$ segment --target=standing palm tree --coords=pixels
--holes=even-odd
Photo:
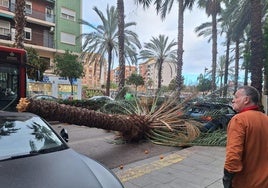
[[[238,88],[239,71],[240,49],[240,44],[244,41],[244,37],[246,33],[246,29],[249,22],[250,14],[248,13],[249,11],[249,1],[224,1],[225,3],[225,9],[223,9],[221,14],[222,18],[222,26],[228,28],[227,34],[227,44],[230,44],[230,42],[234,42],[235,46],[235,65],[234,84],[234,91]],[[245,63],[245,58],[244,61]]]
[[[219,59],[218,64],[217,62],[216,74],[219,79],[218,81],[220,82],[220,88],[222,88],[223,84],[224,73],[225,67],[226,57],[224,56],[220,56]]]
[[[226,34],[226,47],[225,62],[224,77],[224,85],[227,86],[228,82],[228,74],[229,70],[230,58],[230,49],[231,39],[229,33],[231,32],[227,31]],[[227,87],[225,87],[223,93],[223,97],[226,97],[227,95]]]
[[[183,51],[184,53],[183,46],[183,39],[184,19],[184,10],[187,8],[192,9],[195,0],[178,0],[178,29],[177,48],[177,69],[176,82],[178,94],[178,96],[180,96],[180,92],[182,88],[183,84],[182,70],[183,64]],[[171,10],[174,0],[155,0],[154,3],[156,6],[157,13],[161,11],[161,18],[163,19],[166,17],[167,13]],[[143,4],[144,7],[148,7],[150,5],[151,1],[152,0],[136,0],[137,3]]]
[[[229,10],[226,8],[222,10],[221,17],[221,21],[222,33],[225,33],[226,37],[226,45],[225,62],[224,79],[224,85],[227,86],[228,82],[228,76],[230,60],[230,53],[231,39],[231,35],[232,29],[230,26],[232,22],[233,22],[235,18],[229,15],[230,14],[226,11]],[[230,7],[230,1],[228,0],[224,1],[223,0],[225,7]],[[224,87],[223,93],[223,97],[226,97],[227,95],[227,87]]]
[[[110,95],[110,78],[113,56],[113,54],[118,54],[118,21],[117,10],[113,5],[110,9],[108,6],[106,11],[107,15],[107,19],[103,14],[96,6],[92,9],[98,14],[103,24],[96,27],[88,22],[83,20],[79,20],[81,25],[82,24],[89,26],[94,32],[80,34],[80,37],[85,39],[82,47],[85,52],[89,52],[88,59],[93,61],[99,59],[102,63],[105,55],[109,56],[108,57],[108,72],[106,84],[106,95]],[[136,24],[135,22],[125,23],[124,34],[125,32],[125,47],[126,47],[125,51],[126,55],[130,60],[130,62],[135,63],[137,62],[136,54],[136,47],[141,47],[137,34],[127,29],[127,28]],[[81,54],[85,56],[85,53]]]
[[[194,1],[195,0],[188,0],[182,1],[184,0],[179,0],[178,3],[179,4],[178,9],[178,37],[177,39],[178,43],[177,54],[177,74],[176,78],[177,88],[179,96],[180,96],[180,90],[182,89],[183,83],[182,71],[183,63],[183,34],[184,16],[184,11],[185,7],[189,7],[187,8],[192,9]],[[166,1],[169,2],[171,1]]]
[[[124,87],[125,83],[125,65],[124,48],[124,12],[124,0],[117,0],[118,18],[118,39],[119,57],[119,82],[118,89],[119,91]]]
[[[221,0],[199,0],[198,2],[198,6],[205,9],[208,16],[212,15],[212,91],[215,91],[216,89],[216,73],[217,55],[217,16],[220,12],[221,11],[221,7],[220,4]]]
[[[250,15],[248,14],[249,10],[249,4],[251,4],[247,1],[243,2],[241,5],[239,1],[232,1],[225,5],[226,8],[223,11],[222,16],[223,14],[223,24],[228,25],[230,29],[228,35],[229,33],[230,38],[235,44],[235,64],[234,85],[234,90],[235,92],[238,87],[239,71],[240,49],[240,43],[243,42],[246,32],[247,24],[244,24],[249,22]],[[245,58],[244,61],[245,63]]]
[[[239,71],[239,62],[240,56],[239,39],[237,39],[235,43],[235,68],[234,83],[234,91],[236,91],[238,87]]]
[[[168,37],[163,35],[159,35],[158,38],[153,37],[149,43],[145,43],[144,46],[145,49],[140,52],[141,58],[144,59],[154,59],[156,60],[156,64],[158,71],[158,90],[161,88],[162,74],[163,63],[166,62],[174,62],[176,58],[176,50],[172,49],[173,47],[177,45],[177,43],[172,40],[169,44],[168,39]]]
[[[260,93],[262,93],[262,75],[263,62],[262,64],[263,59],[262,30],[262,25],[261,20],[265,17],[268,6],[267,0],[256,0],[258,1],[253,0],[249,1],[237,0],[232,0],[226,8],[226,9],[230,9],[227,16],[235,18],[231,25],[232,29],[232,37],[234,41],[238,40],[240,36],[244,35],[247,28],[249,25],[250,33],[250,45],[251,45],[250,49],[246,49],[247,53],[246,55],[247,59],[250,57],[249,71],[251,72],[251,85],[257,88]]]
[[[14,16],[15,24],[15,29],[16,33],[15,34],[15,38],[14,47],[19,48],[24,48],[24,29],[26,22],[25,13],[24,8],[25,10],[25,0],[16,0],[15,9],[15,18]]]
[[[250,49],[249,38],[247,38],[244,45],[243,57],[244,61],[241,68],[244,69],[244,85],[248,85],[248,76],[249,72],[250,56],[251,56]]]
[[[227,64],[226,60],[226,56],[225,55],[221,55],[223,56],[220,56],[218,61],[217,64],[216,73],[217,77],[219,77],[220,87],[221,89],[224,85],[225,87],[223,80],[225,81],[225,76],[226,62]],[[234,76],[234,67],[229,67],[229,63],[230,65],[229,61],[227,66],[228,68],[228,77],[229,75],[232,79]]]

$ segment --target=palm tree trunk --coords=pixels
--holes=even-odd
[[[118,19],[118,33],[119,51],[119,81],[118,90],[121,91],[119,90],[123,89],[125,82],[125,66],[124,49],[124,13],[124,0],[117,0]]]
[[[244,66],[245,70],[244,73],[245,71],[244,75],[245,73],[244,81],[244,85],[248,85],[248,75],[249,71],[250,57],[251,54],[250,51],[249,38],[247,38],[245,46],[244,59]]]
[[[25,0],[16,0],[15,9],[15,18],[14,16],[15,24],[15,31],[16,29],[15,38],[14,47],[19,48],[24,48],[24,28],[26,23],[25,12],[24,14],[25,4]]]
[[[198,127],[200,127],[201,123],[187,119],[181,118],[177,113],[183,109],[183,103],[174,106],[174,101],[177,104],[177,98],[174,98],[168,102],[165,103],[161,106],[152,114],[140,115],[134,114],[128,115],[112,114],[108,114],[73,106],[61,104],[51,101],[27,99],[25,98],[21,98],[17,108],[19,112],[30,112],[36,114],[49,121],[59,121],[63,123],[66,123],[85,126],[117,131],[121,132],[122,137],[127,141],[140,141],[138,140],[149,138],[150,140],[158,138],[158,143],[165,136],[177,143],[178,146],[184,145],[198,137],[200,132]],[[155,135],[155,131],[164,133],[164,135],[159,134]]]
[[[248,76],[249,78],[248,73],[249,70],[248,69],[248,63],[247,61],[245,66],[247,66],[245,69],[244,74],[245,74],[244,79],[244,85],[248,85]]]
[[[109,47],[108,52],[108,70],[107,74],[106,89],[106,95],[109,96],[110,94],[110,81],[111,77],[110,79],[111,75],[110,77],[111,73],[111,69],[112,57],[112,47]]]
[[[178,112],[182,112],[184,108],[184,103],[177,104],[178,98],[171,97],[170,100],[166,101],[153,112],[148,114],[148,109],[138,114],[120,115],[122,114],[107,114],[83,108],[68,105],[60,104],[56,102],[43,100],[37,100],[21,98],[16,108],[20,112],[31,112],[36,114],[49,121],[59,121],[63,123],[68,123],[76,125],[81,125],[85,126],[117,131],[121,132],[122,137],[127,141],[138,141],[142,139],[150,139],[151,141],[156,140],[158,144],[165,143],[171,140],[174,146],[181,146],[187,144],[198,137],[200,133],[199,127],[203,126],[199,122],[188,119],[184,119],[183,116],[178,115]]]
[[[162,62],[159,62],[158,77],[158,92],[159,92],[161,88],[162,76],[163,62],[163,60],[159,60]]]
[[[216,89],[216,74],[217,58],[217,23],[216,18],[217,14],[215,13],[213,13],[212,16],[212,91],[215,91]]]
[[[227,36],[228,34],[227,38],[226,51],[226,58],[225,65],[224,80],[224,84],[225,88],[224,86],[223,96],[226,97],[227,95],[228,86],[227,88],[228,81],[228,76],[229,64],[229,60],[230,44],[230,40],[231,40],[228,32]]]
[[[224,74],[220,73],[220,88],[222,88],[223,82],[223,75]],[[222,96],[222,92],[220,92],[220,96]]]
[[[250,67],[251,65],[250,71],[251,69],[251,81],[252,81],[251,85],[255,87],[260,93],[262,93],[262,89],[263,71],[262,73],[263,65],[263,47],[262,30],[262,26],[261,21],[262,17],[261,13],[262,11],[261,0],[251,0],[251,47],[251,51],[252,53]]]
[[[236,40],[235,55],[235,71],[234,86],[234,91],[236,91],[238,87],[238,83],[239,69],[239,54],[240,56],[239,47],[239,39]]]
[[[125,139],[129,141],[133,141],[142,139],[149,128],[149,120],[144,116],[134,115],[130,116],[122,115],[113,115],[102,113],[96,111],[78,107],[61,104],[54,102],[42,100],[30,100],[25,110],[23,111],[34,113],[49,121],[59,121],[63,123],[75,124],[76,125],[81,125],[89,127],[94,127],[109,130],[120,131]]]
[[[183,83],[182,79],[182,75],[183,59],[183,22],[184,24],[183,3],[184,2],[183,0],[179,0],[178,3],[178,37],[177,41],[178,39],[177,58],[177,73],[176,80],[178,96],[180,97],[181,92]]]

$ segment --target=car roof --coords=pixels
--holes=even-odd
[[[51,95],[41,94],[36,94],[30,97],[31,98],[42,97],[46,97],[57,98]]]
[[[18,117],[40,117],[32,113],[26,112],[18,112],[4,111],[0,111],[0,116],[3,117],[3,116],[6,117],[15,117],[13,116]]]
[[[94,96],[88,99],[90,100],[97,99],[101,99],[106,98],[104,99],[109,99],[113,100],[114,99],[108,96]]]
[[[232,107],[228,104],[224,103],[219,103],[213,102],[215,103],[211,102],[213,103],[207,102],[196,102],[189,105],[195,106],[199,106],[214,107],[224,107],[222,106],[227,107]]]

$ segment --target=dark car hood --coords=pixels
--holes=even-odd
[[[95,161],[79,154],[75,152],[71,149],[66,149],[66,150],[45,154],[24,158],[2,161],[0,163],[0,183],[1,187],[6,188],[73,188],[77,187],[82,188],[87,188],[122,187],[122,185],[112,176],[108,170],[101,165]]]

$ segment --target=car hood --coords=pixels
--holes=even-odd
[[[76,187],[83,188],[112,188],[123,187],[117,178],[113,175],[111,171],[106,168],[99,163],[91,159],[77,153],[71,149],[66,149],[66,150],[29,157],[10,160],[2,161],[0,163],[0,177],[1,187],[18,188],[46,188],[50,187],[61,188],[72,188]]]

